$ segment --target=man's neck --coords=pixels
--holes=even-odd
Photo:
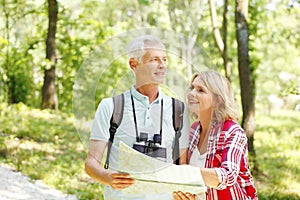
[[[149,98],[149,103],[152,103],[158,96],[159,91],[158,89],[158,85],[144,85],[146,86],[142,86],[138,88],[137,87],[137,91],[146,96]]]

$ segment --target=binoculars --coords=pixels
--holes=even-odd
[[[160,147],[161,141],[161,135],[159,134],[154,134],[153,139],[154,140],[148,140],[148,134],[146,133],[141,132],[140,135],[140,142],[133,145],[133,149],[134,149],[144,154],[154,158],[158,158],[164,160],[166,160],[167,156],[166,148],[162,147]]]

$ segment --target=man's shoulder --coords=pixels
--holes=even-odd
[[[127,95],[130,95],[129,89],[128,91],[126,91],[122,93],[114,94],[114,95],[110,97],[106,97],[101,100],[99,104],[113,104],[113,97],[119,96],[120,95],[124,95],[125,97],[125,98],[129,96]]]
[[[97,112],[110,112],[108,113],[112,112],[113,108],[113,98],[111,97],[105,97],[107,98],[103,98],[99,103],[97,108]]]
[[[105,98],[104,98],[100,101],[99,106],[108,105],[112,103],[112,97],[107,97]]]

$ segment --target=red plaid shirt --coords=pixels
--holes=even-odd
[[[207,188],[206,199],[209,200],[257,200],[257,194],[248,164],[248,159],[247,138],[244,131],[239,124],[230,119],[222,123],[213,125],[209,134],[206,160],[205,164],[205,168],[214,168],[218,176],[220,183],[217,188]],[[188,154],[188,159],[190,159],[192,153],[199,141],[201,127],[199,122],[195,122],[191,127],[190,132],[190,142]]]

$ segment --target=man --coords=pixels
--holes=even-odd
[[[110,163],[109,170],[105,169],[101,166],[101,161],[110,136],[109,130],[110,124],[110,120],[114,107],[112,98],[106,98],[101,101],[96,112],[91,132],[89,149],[85,165],[85,169],[87,174],[99,182],[105,185],[104,198],[112,200],[129,199],[173,199],[172,194],[156,194],[142,195],[136,194],[134,195],[124,194],[121,190],[134,184],[134,180],[127,174],[117,172],[118,166],[118,152],[119,142],[122,141],[131,147],[138,142],[136,138],[137,134],[143,133],[147,133],[148,139],[152,139],[154,134],[162,133],[161,146],[165,148],[167,153],[166,162],[173,163],[172,154],[174,144],[175,132],[173,127],[172,110],[172,102],[171,97],[167,96],[160,90],[159,85],[163,83],[166,73],[166,67],[167,58],[165,46],[157,37],[150,35],[144,35],[133,40],[129,45],[129,65],[135,74],[136,82],[129,91],[124,92],[124,108],[123,119],[115,135],[109,159]],[[179,141],[180,147],[180,163],[186,163],[187,159],[186,150],[188,146],[189,118],[186,108],[184,112],[182,134]]]

